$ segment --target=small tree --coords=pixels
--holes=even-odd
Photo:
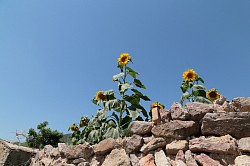
[[[60,141],[60,140],[63,136],[64,135],[56,130],[51,130],[50,128],[46,128],[46,126],[49,124],[47,123],[49,122],[45,121],[41,123],[37,126],[37,128],[39,131],[37,132],[32,128],[29,129],[27,140],[26,140],[29,147],[36,148],[42,148],[46,145],[52,145],[53,147],[57,147],[57,145]]]

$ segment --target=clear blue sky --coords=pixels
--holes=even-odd
[[[156,1],[144,0],[63,0],[0,0],[0,134],[0,138],[15,141],[15,131],[36,128],[38,123],[48,120],[50,128],[66,133],[70,124],[78,122],[82,115],[94,115],[98,109],[91,101],[97,91],[102,90],[117,89],[116,83],[112,82],[112,76],[120,72],[116,67],[119,54],[127,51],[135,62],[131,67],[140,73],[139,79],[146,85],[147,90],[142,91],[153,100],[161,102],[168,109],[174,101],[178,101],[182,93],[179,87],[182,81],[182,73],[189,68],[193,68],[205,81],[205,86],[209,89],[214,87],[229,100],[237,96],[250,97],[250,0],[218,0],[201,1],[187,0],[160,0]],[[151,102],[147,102],[143,104],[148,109]]]

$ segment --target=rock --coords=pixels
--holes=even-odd
[[[168,155],[171,154],[178,154],[176,153],[180,150],[186,151],[188,148],[188,142],[185,140],[176,140],[172,142],[171,143],[166,145],[166,152]]]
[[[153,150],[164,147],[166,144],[166,142],[164,138],[155,138],[148,143],[142,146],[140,150],[142,152],[145,154]]]
[[[195,160],[200,164],[203,166],[222,166],[220,163],[212,159],[208,156],[205,154],[202,154],[195,156]]]
[[[206,113],[209,113],[214,112],[213,104],[208,104],[197,102],[188,102],[190,103],[186,103],[186,105],[184,109],[184,111],[188,112],[188,113],[190,116],[189,120],[195,121],[199,121],[204,117]]]
[[[140,121],[134,121],[132,122],[131,122],[128,128],[130,129],[133,134],[142,135],[147,135],[151,134],[151,130],[153,126],[153,123],[152,122]]]
[[[93,166],[101,166],[105,159],[105,157],[103,156],[94,156],[91,161],[90,165]]]
[[[108,154],[104,161],[102,165],[103,166],[130,166],[130,159],[128,155],[126,153],[124,149],[118,150],[120,149],[113,149],[109,155]]]
[[[236,157],[235,162],[235,166],[249,166],[250,164],[250,156],[246,155],[243,155]]]
[[[60,155],[59,149],[57,148],[53,148],[50,152],[50,156],[56,158],[58,158]]]
[[[23,164],[23,165],[27,164],[27,166],[30,162],[31,157],[35,155],[38,150],[36,149],[29,148],[21,146],[16,145],[3,140],[0,140],[0,165],[18,165]]]
[[[238,147],[241,152],[250,152],[250,137],[244,137],[246,138],[241,138],[238,142]]]
[[[49,145],[45,145],[43,149],[44,149],[44,152],[47,157],[50,156],[52,149],[53,151],[53,146]]]
[[[130,161],[132,166],[140,166],[138,157],[134,154],[130,154]]]
[[[175,161],[176,166],[186,166],[185,160],[185,156],[183,151],[181,150],[179,150],[176,156]]]
[[[207,152],[223,154],[238,154],[238,148],[237,150],[236,140],[232,137],[230,135],[226,135],[226,136],[219,137],[215,137],[205,138],[203,135],[202,137],[193,139],[189,141],[189,149],[193,152]]]
[[[161,121],[159,111],[160,109],[157,107],[153,108],[152,107],[151,113],[152,111],[152,122],[155,124],[159,124]]]
[[[188,120],[190,116],[188,112],[182,108],[182,107],[180,103],[173,103],[170,109],[172,119],[175,120]]]
[[[199,134],[199,132],[200,130],[198,125],[193,121],[186,121],[175,120],[159,125],[153,126],[152,132],[155,136],[160,137],[170,138],[181,139],[185,139],[190,136]]]
[[[110,138],[106,138],[108,139],[103,140],[94,146],[94,153],[97,155],[105,155],[109,153],[118,146],[118,143],[114,140],[116,139]]]
[[[162,149],[157,149],[155,152],[155,162],[156,166],[171,166],[170,162],[168,161],[164,152]]]
[[[90,163],[88,162],[82,162],[77,165],[78,166],[90,166]]]
[[[226,154],[210,153],[209,156],[210,157],[215,160],[220,162],[220,164],[224,165],[222,166],[234,165],[234,161],[235,159],[238,155],[239,154],[232,155]]]
[[[140,151],[139,150],[143,144],[143,140],[142,137],[141,137],[137,135],[133,135],[132,137],[128,138],[126,142],[125,143],[125,149],[126,153],[130,154],[129,153]]]
[[[85,162],[87,161],[83,158],[77,158],[79,159],[74,159],[72,163],[74,164],[78,164],[84,162]]]
[[[66,148],[68,146],[64,143],[58,143],[58,149],[61,154],[62,150]]]
[[[185,153],[185,157],[186,163],[187,166],[198,166],[198,165],[195,160],[193,156],[192,155],[191,151],[189,150],[188,149]]]
[[[250,112],[250,98],[238,97],[239,98],[234,98],[231,103],[237,108],[237,111],[242,112]]]
[[[155,138],[153,135],[149,137],[143,137],[143,141],[145,145],[146,144],[148,143]]]
[[[214,104],[223,105],[225,101],[226,103],[227,99],[223,96],[221,94],[220,97],[213,102]]]
[[[145,157],[141,158],[139,162],[140,166],[155,166],[154,160],[154,156],[151,154],[146,155]]]
[[[165,123],[170,121],[171,120],[172,120],[171,116],[171,112],[168,110],[164,109],[160,109],[159,111],[161,122],[161,123]]]
[[[207,113],[203,118],[201,130],[204,135],[217,135],[222,136],[228,134],[232,135],[235,139],[236,138],[250,137],[250,129],[249,131],[250,125],[250,113],[246,112],[221,112],[219,113]]]
[[[68,159],[72,159],[83,158],[87,160],[88,159],[94,154],[92,146],[91,147],[88,143],[84,143],[84,144],[72,146],[62,149],[62,154]]]

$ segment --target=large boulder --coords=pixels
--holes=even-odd
[[[109,155],[108,154],[104,161],[102,165],[103,166],[130,166],[130,159],[128,155],[126,153],[124,149],[113,149]]]
[[[114,140],[116,139],[110,138],[106,138],[108,139],[103,140],[94,146],[94,153],[97,155],[105,155],[109,153],[118,146],[118,143]]]
[[[204,136],[190,140],[189,143],[189,149],[193,152],[206,152],[224,154],[238,154],[238,151],[236,141],[234,138],[229,135],[224,135],[226,136],[218,137],[213,137],[205,138]]]
[[[237,111],[242,112],[250,112],[250,98],[238,97],[239,98],[234,98],[231,103],[233,103],[231,104],[237,108]]]
[[[152,122],[140,121],[134,121],[130,123],[129,127],[128,127],[133,134],[142,135],[149,135],[151,134],[151,130],[153,126],[153,123]]]
[[[9,166],[16,165],[29,165],[31,157],[35,155],[38,150],[36,149],[29,148],[21,146],[16,145],[6,141],[2,140],[0,140],[0,165],[11,165]]]
[[[164,147],[166,144],[166,142],[164,138],[155,138],[153,139],[148,143],[142,146],[140,150],[142,152],[145,154],[156,149]]]
[[[205,135],[217,135],[222,136],[227,134],[231,135],[235,138],[237,138],[250,137],[250,129],[249,131],[250,125],[250,113],[246,112],[221,112],[217,113],[207,113],[204,117],[202,123],[201,132]]]
[[[152,133],[157,137],[161,137],[179,139],[185,139],[190,136],[199,134],[200,130],[199,125],[193,121],[186,121],[175,120],[159,125],[153,126]]]

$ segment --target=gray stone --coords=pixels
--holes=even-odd
[[[145,154],[153,150],[164,147],[166,144],[166,142],[164,138],[155,138],[148,143],[142,146],[140,150],[142,152]]]
[[[238,151],[236,141],[234,138],[229,135],[224,135],[226,136],[218,137],[213,137],[205,138],[203,135],[202,137],[193,139],[189,141],[189,149],[193,152],[207,152],[223,154],[238,154]]]
[[[142,137],[141,137],[137,135],[133,135],[132,137],[128,138],[125,144],[125,149],[126,153],[130,154],[129,153],[140,151],[139,150],[143,144],[143,140]]]
[[[153,122],[139,121],[135,121],[131,122],[128,128],[130,129],[133,134],[142,135],[146,135],[151,134],[151,130],[153,126]]]
[[[27,164],[27,166],[30,162],[31,157],[35,155],[38,150],[36,149],[29,148],[21,146],[16,145],[3,140],[0,140],[0,166],[1,164],[6,165],[18,165],[23,164],[23,165]]]
[[[134,154],[130,154],[129,157],[130,155],[130,161],[132,166],[140,166],[138,157]]]
[[[105,155],[109,153],[118,146],[118,143],[114,140],[116,139],[110,138],[106,138],[108,139],[103,140],[94,146],[94,153],[97,155]]]
[[[243,155],[236,157],[235,162],[235,166],[249,166],[250,164],[250,156],[246,155]]]
[[[246,138],[241,138],[238,142],[238,147],[241,152],[250,152],[250,137],[244,137]]]
[[[221,112],[219,113],[207,113],[203,118],[201,130],[204,135],[217,135],[222,136],[228,134],[232,135],[235,139],[236,138],[250,137],[250,129],[249,131],[250,125],[250,113],[246,112]]]
[[[130,159],[128,155],[126,153],[124,149],[118,150],[120,149],[113,149],[110,154],[106,157],[104,162],[103,162],[102,166],[130,166]]]
[[[152,133],[157,137],[171,138],[178,139],[185,139],[190,136],[199,134],[200,130],[199,125],[193,121],[186,121],[175,120],[159,125],[153,126]]]
[[[155,162],[156,166],[171,166],[170,162],[168,160],[163,150],[161,149],[157,149],[155,152]]]
[[[188,142],[185,140],[176,140],[172,142],[171,143],[166,145],[166,152],[168,155],[171,154],[178,154],[176,153],[180,150],[186,151],[188,148]]]

